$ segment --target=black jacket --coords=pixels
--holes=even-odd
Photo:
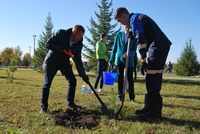
[[[71,67],[70,61],[70,57],[63,52],[61,51],[64,49],[69,50],[69,48],[72,52],[79,65],[84,73],[85,73],[85,70],[82,63],[81,53],[83,45],[82,40],[83,42],[83,38],[79,41],[70,46],[69,41],[72,34],[72,28],[71,28],[67,30],[58,30],[53,36],[48,39],[45,45],[46,48],[49,49],[48,53],[45,58],[43,65],[44,70],[48,72],[60,70],[62,74],[66,74],[67,72],[67,68]],[[78,70],[80,77],[81,75],[80,70]]]

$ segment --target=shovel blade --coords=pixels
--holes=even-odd
[[[103,103],[101,108],[104,114],[107,115],[109,114],[109,111],[106,105],[104,104]]]

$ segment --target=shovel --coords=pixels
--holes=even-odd
[[[101,108],[104,114],[107,115],[109,114],[109,111],[107,107],[103,101],[101,100],[96,91],[89,81],[85,81],[89,86],[92,90],[95,95],[101,104],[103,106]],[[63,52],[71,57],[76,65],[77,69],[80,71],[81,75],[84,75],[84,73],[77,61],[74,57],[74,56],[71,51],[72,50],[68,50],[68,51],[64,49],[63,48]]]
[[[126,63],[125,68],[125,73],[124,78],[125,76],[123,86],[123,92],[122,96],[121,105],[116,114],[115,115],[115,119],[117,119],[117,118],[120,113],[122,109],[124,104],[125,94],[126,85],[127,81],[126,83],[127,79],[128,66],[129,58],[130,46],[130,42],[131,38],[129,36],[128,40],[127,53]]]

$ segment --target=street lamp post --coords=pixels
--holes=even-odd
[[[31,61],[30,63],[31,59],[31,46],[29,46],[29,67],[30,65]]]
[[[29,54],[31,58],[31,46],[29,46]]]
[[[38,36],[34,35],[33,34],[34,40],[34,56],[35,54],[35,38]]]

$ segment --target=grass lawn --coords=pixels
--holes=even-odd
[[[56,125],[52,117],[48,114],[40,114],[40,104],[41,90],[44,80],[44,74],[31,70],[22,70],[18,69],[14,74],[14,83],[8,83],[5,69],[0,69],[0,133],[11,134],[13,133],[18,134],[81,134],[89,133],[102,134],[135,134],[146,133],[150,134],[154,133],[169,134],[175,133],[180,134],[184,133],[199,134],[200,132],[200,81],[182,80],[164,79],[161,92],[163,99],[163,107],[162,114],[163,118],[161,121],[153,122],[147,122],[138,120],[134,110],[142,108],[144,104],[144,95],[146,92],[144,81],[144,77],[139,77],[135,82],[135,86],[136,102],[134,103],[129,102],[128,96],[127,92],[123,108],[120,114],[120,118],[116,121],[112,115],[108,117],[102,114],[99,113],[100,119],[98,126],[91,129],[72,128]],[[58,72],[53,81],[50,92],[49,103],[49,108],[50,112],[62,109],[66,109],[66,97],[68,84],[63,76]],[[87,108],[87,110],[95,111],[102,113],[102,111],[98,109],[101,105],[94,94],[81,93],[81,87],[84,83],[81,78],[77,76],[77,84],[75,102]],[[107,93],[98,93],[100,97],[108,107],[110,110],[117,111],[119,107],[117,100],[117,82],[112,86],[103,86]],[[93,85],[95,76],[91,74],[90,79],[91,84]]]

